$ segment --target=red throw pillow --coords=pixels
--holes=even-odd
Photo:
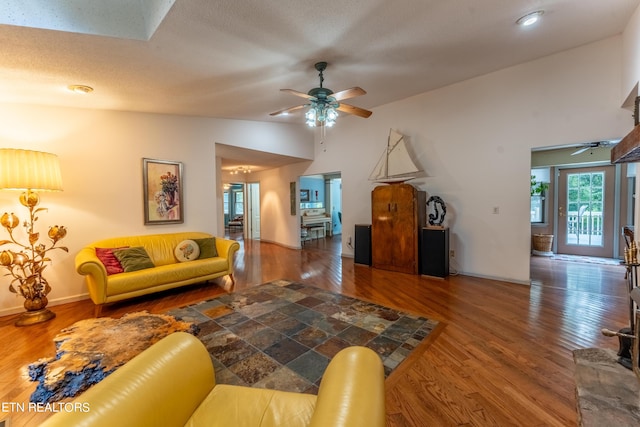
[[[107,248],[95,248],[96,252],[96,256],[98,257],[105,267],[108,275],[116,274],[124,272],[124,270],[119,260],[114,256],[113,251],[116,250],[129,248],[129,246],[123,246],[125,247]]]

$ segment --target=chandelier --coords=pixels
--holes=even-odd
[[[232,175],[236,175],[240,173],[246,173],[244,174],[251,173],[251,171],[250,167],[239,166],[229,173]]]

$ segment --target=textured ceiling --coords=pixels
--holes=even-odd
[[[0,25],[0,102],[11,102],[271,121],[304,122],[301,114],[273,118],[268,113],[302,103],[303,99],[278,91],[286,87],[304,92],[318,85],[318,76],[312,65],[318,61],[328,61],[324,85],[336,91],[356,86],[364,88],[368,93],[347,102],[368,109],[463,80],[618,34],[622,31],[640,0],[327,0],[314,2],[295,0],[261,1],[239,0],[176,0],[172,7],[169,1],[157,1],[169,10],[151,37],[145,40],[33,28],[17,25]],[[533,27],[522,28],[514,24],[518,17],[537,9],[545,9],[543,20]],[[96,90],[86,97],[65,90],[70,84],[88,84]],[[121,19],[104,12],[104,22]],[[154,0],[137,0],[148,5]]]

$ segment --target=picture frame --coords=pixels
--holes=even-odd
[[[143,165],[144,221],[144,225],[169,224],[176,224],[184,222],[183,194],[183,166],[181,162],[143,158],[142,167]]]
[[[293,216],[297,215],[296,214],[296,205],[297,207],[296,198],[296,182],[290,182],[290,214]]]
[[[306,189],[301,189],[300,192],[300,202],[309,202],[310,200],[310,190]]]

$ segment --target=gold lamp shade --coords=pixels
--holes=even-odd
[[[0,149],[0,189],[14,189],[40,191],[62,191],[62,180],[59,161],[57,155],[43,152],[19,149]]]

